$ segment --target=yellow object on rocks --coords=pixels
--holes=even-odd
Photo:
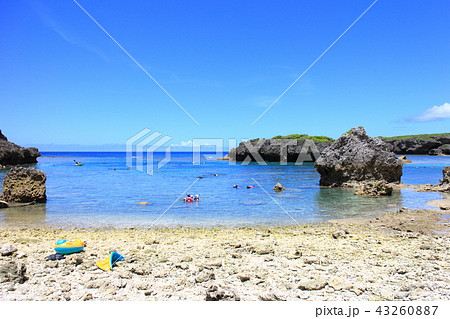
[[[111,254],[109,257],[103,260],[97,261],[96,264],[99,268],[105,271],[111,271],[113,267],[116,263],[120,261],[124,261],[125,259],[123,256],[118,253],[114,251]]]

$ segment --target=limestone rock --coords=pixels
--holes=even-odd
[[[83,301],[88,301],[93,299],[93,295],[90,293],[88,293],[84,295],[81,299]]]
[[[278,294],[273,292],[263,292],[258,296],[259,300],[264,301],[284,301],[285,299]]]
[[[240,143],[237,148],[231,150],[228,155],[228,159],[231,161],[246,161],[283,162],[314,162],[320,155],[323,150],[331,144],[332,140],[328,142],[314,142],[306,137],[303,139],[255,139]]]
[[[142,265],[136,264],[138,265],[133,265],[131,268],[131,272],[136,274],[138,275],[145,276],[150,274],[151,272],[151,267],[150,267],[147,265]]]
[[[320,279],[315,279],[301,282],[298,287],[299,289],[304,290],[319,290],[323,289],[327,285],[327,281],[324,279],[318,278]]]
[[[442,145],[437,148],[433,149],[428,152],[429,155],[436,155],[441,156],[446,155],[450,155],[450,144],[444,144],[446,145]]]
[[[13,254],[13,253],[17,251],[17,248],[13,245],[4,245],[0,250],[0,255],[4,256],[8,256]]]
[[[393,187],[387,184],[386,182],[382,181],[373,181],[368,182],[365,182],[360,184],[355,191],[355,195],[365,196],[372,197],[386,196],[390,196],[392,195]]]
[[[222,267],[223,263],[223,261],[219,259],[218,260],[214,260],[207,262],[203,264],[203,267],[209,269],[219,268]]]
[[[210,280],[215,279],[215,276],[213,272],[204,270],[205,271],[201,271],[195,278],[195,282],[200,283],[202,283]]]
[[[332,288],[337,291],[344,290],[349,290],[353,288],[353,284],[345,280],[339,278],[335,278],[327,283],[330,287],[334,287]]]
[[[205,300],[207,301],[211,301],[230,300],[239,301],[240,299],[238,295],[233,291],[225,287],[223,287],[216,285],[211,285],[207,290]]]
[[[332,233],[332,237],[335,239],[344,238],[346,238],[346,232],[342,230],[337,230]]]
[[[0,129],[0,165],[8,165],[29,164],[37,162],[36,158],[41,156],[37,148],[25,148],[8,141],[6,137],[2,133]]]
[[[250,275],[246,273],[240,273],[242,274],[238,274],[237,276],[240,281],[243,282],[250,280]]]
[[[255,251],[257,253],[255,254],[261,255],[272,254],[274,253],[274,249],[269,245],[262,245],[264,246],[257,247]]]
[[[273,188],[274,191],[279,192],[280,192],[286,189],[287,188],[283,187],[280,183],[277,183]]]
[[[80,255],[74,254],[67,256],[65,260],[66,264],[79,265],[83,263],[83,259]]]
[[[3,134],[1,130],[0,131],[0,140],[7,141],[8,141],[6,136],[4,135]]]
[[[412,163],[413,162],[404,155],[400,156],[397,158],[404,164]]]
[[[9,262],[2,264],[0,267],[0,283],[10,282],[15,283],[21,283],[25,282],[26,278],[25,276],[26,270],[26,266],[22,263],[10,262]]]
[[[434,200],[426,203],[429,205],[432,205],[437,207],[441,209],[442,210],[450,210],[450,199],[444,199],[440,200]]]
[[[441,181],[441,185],[448,184],[450,185],[450,166],[446,166],[445,168],[444,166],[443,173],[443,178],[444,179],[440,180]]]
[[[180,262],[192,262],[193,260],[193,258],[189,256],[183,256],[185,257],[181,258]]]
[[[45,184],[46,180],[46,174],[43,172],[30,167],[26,168],[20,167],[14,167],[8,172],[3,181],[2,200],[9,202],[29,203],[30,202],[46,202],[46,188]]]
[[[404,138],[400,137],[396,138],[382,138],[387,144],[389,149],[397,154],[410,154],[433,155],[437,155],[443,153],[450,156],[450,147],[444,147],[450,144],[450,134],[441,134],[435,136],[431,135],[425,138],[424,137],[420,137]]]
[[[387,150],[387,146],[381,139],[368,136],[364,128],[360,127],[356,128],[352,128],[349,132],[344,134],[330,146],[323,151],[314,165],[320,174],[320,185],[324,186],[339,187],[346,183],[366,181],[372,181],[399,182],[402,174],[402,163],[398,160],[393,152]]]

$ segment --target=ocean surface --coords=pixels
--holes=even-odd
[[[383,212],[403,206],[410,208],[434,208],[424,203],[431,200],[444,198],[440,193],[421,193],[408,189],[397,191],[391,197],[367,198],[354,195],[352,189],[319,189],[319,175],[311,164],[299,165],[282,165],[274,162],[264,166],[255,164],[243,165],[239,164],[233,165],[226,161],[217,160],[218,153],[203,153],[200,165],[193,165],[192,153],[173,153],[170,161],[151,175],[137,170],[135,165],[130,169],[126,164],[126,152],[42,152],[39,163],[33,166],[47,173],[47,203],[18,208],[0,209],[0,226],[113,227],[192,227],[287,225],[320,222],[332,219],[374,217]],[[450,165],[450,157],[430,156],[408,156],[414,163],[404,165],[402,181],[407,184],[437,184],[442,176],[442,167]],[[186,203],[177,199],[186,193],[200,195],[200,202]],[[278,182],[288,189],[277,194],[271,189]],[[156,154],[154,162],[162,162],[164,154]],[[83,166],[74,166],[74,160],[82,162]],[[0,171],[1,183],[7,171]],[[151,203],[147,205],[138,205],[143,201]],[[247,185],[256,187],[247,189]],[[235,184],[241,188],[234,189]],[[144,160],[144,171],[147,166]]]

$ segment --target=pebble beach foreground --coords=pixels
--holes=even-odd
[[[0,300],[298,300],[450,300],[450,244],[448,219],[435,210],[414,211],[402,209],[371,220],[341,221],[292,227],[168,229],[65,229],[0,228],[0,240]],[[66,236],[69,240],[79,238],[87,242],[84,252],[67,256],[65,260],[45,261],[45,257],[54,253],[53,247],[59,236]],[[127,261],[118,263],[112,272],[105,272],[96,267],[95,262],[106,258],[111,251],[118,251]],[[15,265],[22,270],[16,278],[8,277],[8,265]]]

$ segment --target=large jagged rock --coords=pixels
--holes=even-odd
[[[3,187],[1,199],[7,202],[25,203],[34,202],[46,202],[46,174],[43,172],[30,167],[26,168],[20,167],[14,167],[8,172],[3,181]]]
[[[339,187],[350,183],[372,181],[399,182],[402,175],[402,168],[403,164],[398,160],[393,152],[388,151],[386,145],[381,139],[368,136],[364,128],[363,127],[353,128],[348,132],[344,134],[329,147],[324,150],[314,165],[321,176],[320,181],[321,186]]]
[[[0,165],[8,165],[29,164],[37,162],[37,157],[41,156],[37,148],[25,148],[8,141],[6,137],[2,133],[0,129]]]

